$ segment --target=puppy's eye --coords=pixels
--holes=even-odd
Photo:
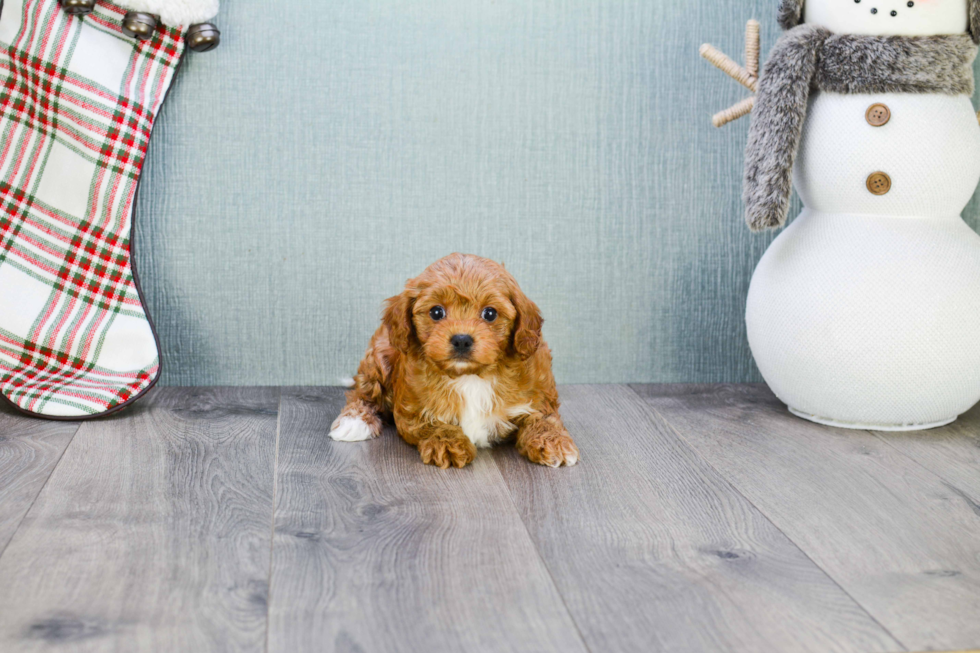
[[[430,309],[429,314],[433,321],[439,321],[445,318],[445,309],[441,306],[435,306]]]
[[[487,307],[483,309],[481,315],[482,319],[488,322],[493,322],[497,317],[497,311],[491,307]]]

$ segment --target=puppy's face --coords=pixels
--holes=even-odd
[[[496,286],[492,279],[486,279],[481,283],[469,283],[467,288],[461,288],[458,283],[438,283],[423,291],[415,303],[413,319],[417,337],[426,356],[446,372],[452,374],[465,374],[478,372],[482,368],[496,364],[506,352],[512,331],[516,310],[509,300]]]
[[[524,296],[511,275],[496,263],[476,256],[454,254],[438,261],[417,278],[410,281],[403,293],[389,300],[385,318],[392,344],[398,349],[421,353],[445,373],[452,376],[476,373],[499,364],[509,357],[525,359],[535,352],[540,341],[541,318],[536,306]]]

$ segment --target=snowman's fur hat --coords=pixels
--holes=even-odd
[[[800,24],[802,20],[804,0],[780,0],[777,19],[780,25],[783,29],[790,29]],[[968,31],[972,37],[975,43],[980,43],[980,0],[969,0]]]

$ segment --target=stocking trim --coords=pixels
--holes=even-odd
[[[163,24],[174,27],[190,25],[209,21],[217,15],[219,8],[219,0],[115,0],[115,4],[125,9],[157,15]]]

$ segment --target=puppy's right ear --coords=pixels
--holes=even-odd
[[[415,299],[407,290],[386,300],[382,318],[382,322],[387,329],[390,343],[396,349],[401,352],[407,352],[411,344],[417,341],[412,315]]]
[[[511,301],[515,308],[517,314],[515,319],[512,340],[514,349],[519,356],[521,360],[528,360],[538,349],[541,343],[543,319],[537,305],[526,296],[514,280],[511,284]]]

